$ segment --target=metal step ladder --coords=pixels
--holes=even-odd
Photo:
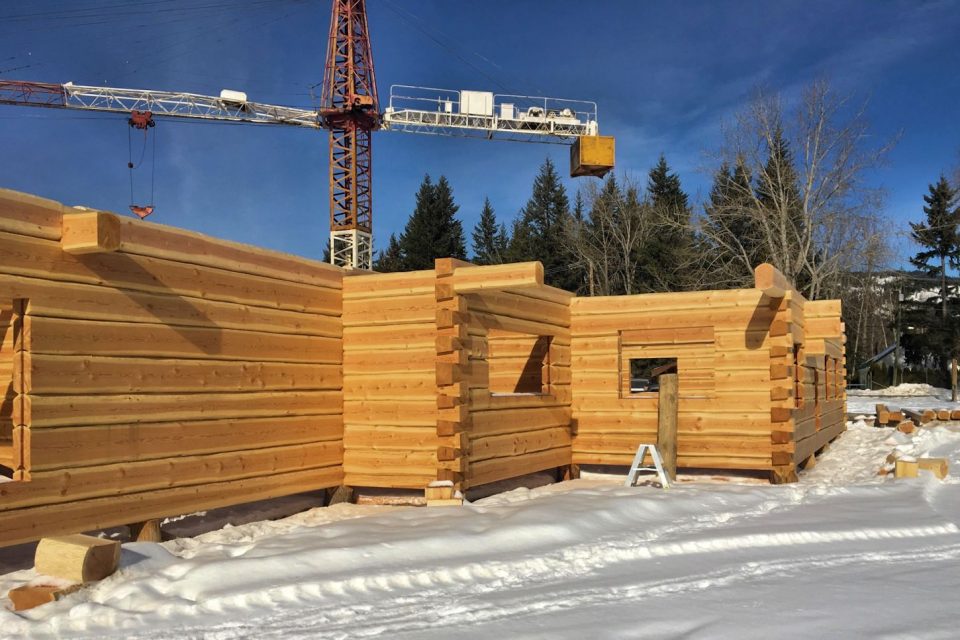
[[[635,486],[640,472],[656,472],[662,488],[669,489],[669,484],[668,479],[663,467],[662,460],[656,445],[652,444],[640,444],[638,450],[630,468],[625,484],[626,488]],[[654,466],[642,466],[643,462],[648,451],[649,452]]]

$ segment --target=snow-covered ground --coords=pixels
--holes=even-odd
[[[951,390],[939,388],[926,384],[906,383],[897,386],[876,390],[847,390],[847,414],[856,414],[860,413],[871,415],[875,414],[875,406],[879,403],[886,404],[889,409],[896,410],[903,408],[917,410],[949,408],[951,409],[960,408],[960,402],[955,403],[951,402]]]
[[[953,470],[960,473],[960,425],[918,429],[914,437],[856,422],[797,484],[778,486],[689,478],[666,491],[652,487],[622,488],[616,478],[595,478],[497,495],[460,508],[384,508],[350,505],[315,510],[278,521],[246,524],[160,545],[124,544],[123,569],[103,582],[22,615],[0,610],[0,634],[7,637],[282,638],[718,638],[957,638],[955,606],[960,590],[960,479],[940,481],[925,473],[915,480],[896,480],[876,475],[895,446],[904,454],[949,456]],[[0,576],[2,591],[35,578],[31,570]]]

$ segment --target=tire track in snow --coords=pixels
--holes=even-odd
[[[558,611],[573,607],[599,605],[626,599],[635,600],[702,590],[771,575],[806,570],[819,566],[837,566],[869,562],[914,562],[924,559],[960,559],[960,543],[919,551],[878,551],[833,554],[822,556],[804,554],[800,558],[749,562],[745,565],[734,559],[734,567],[658,580],[596,589],[562,588],[545,596],[541,591],[523,599],[517,592],[584,579],[614,565],[687,557],[694,555],[783,548],[795,553],[798,549],[853,542],[923,539],[960,533],[955,524],[935,526],[824,532],[786,532],[712,538],[681,543],[630,544],[627,539],[582,545],[537,559],[468,564],[421,573],[414,582],[428,589],[419,593],[379,600],[372,604],[347,605],[336,612],[303,612],[273,616],[263,620],[261,628],[281,635],[296,629],[312,629],[312,636],[334,638],[363,637],[490,622],[526,614]],[[383,574],[348,583],[311,585],[320,599],[394,593],[407,576]],[[305,605],[302,591],[288,586],[261,595],[273,606]],[[487,603],[477,597],[504,591],[510,590],[510,599]],[[303,627],[303,617],[312,621]],[[643,576],[642,566],[634,574]]]

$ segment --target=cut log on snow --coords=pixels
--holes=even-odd
[[[916,428],[914,422],[909,420],[904,420],[899,423],[896,428],[899,431],[906,434],[912,434]]]
[[[81,583],[85,583],[102,579],[114,573],[118,567],[120,555],[120,542],[80,534],[41,539],[37,548],[35,558],[35,568],[38,573]]]
[[[912,420],[918,426],[930,420],[924,420],[924,414],[918,411],[913,410],[909,409],[902,409],[902,413],[908,418]]]
[[[68,586],[24,585],[13,589],[8,592],[8,596],[12,603],[14,611],[23,611],[58,600],[66,595],[79,589],[82,585],[76,584]]]
[[[960,420],[960,409],[953,409],[951,412],[950,419],[953,420]]]
[[[923,411],[921,418],[921,423],[924,424],[932,421],[937,419],[937,412],[931,409],[928,409]]]
[[[911,460],[899,459],[896,461],[895,472],[895,478],[914,478],[918,477],[919,466],[917,460]]]
[[[921,470],[926,470],[932,472],[938,479],[945,479],[949,472],[949,464],[947,459],[941,458],[921,458],[917,460],[918,468]]]
[[[950,420],[951,416],[951,411],[948,409],[937,409],[937,419],[943,421]]]

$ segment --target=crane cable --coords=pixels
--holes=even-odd
[[[149,131],[155,124],[151,118],[142,126],[136,125],[131,119],[128,129],[128,163],[130,191],[130,210],[142,219],[150,215],[154,210],[155,179],[156,167],[156,139],[157,135],[155,130],[151,141],[149,137]],[[134,180],[134,171],[142,166],[149,141],[152,148],[150,190],[150,197],[148,205],[135,205]],[[136,164],[133,162],[132,133],[133,128],[143,128],[144,138],[139,160]]]

